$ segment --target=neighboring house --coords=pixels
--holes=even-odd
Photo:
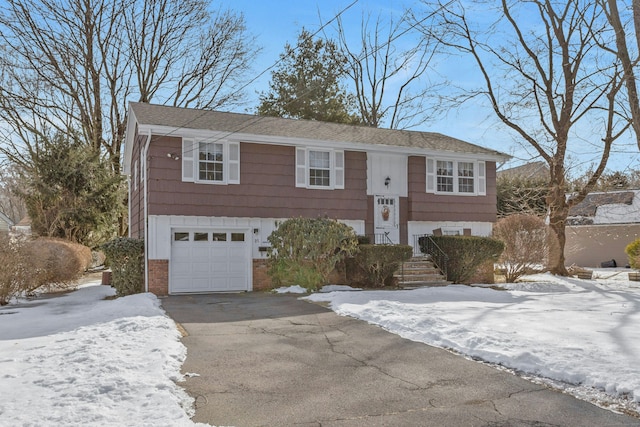
[[[577,265],[585,267],[598,267],[604,262],[615,260],[618,266],[624,266],[628,264],[628,259],[624,250],[627,245],[640,236],[640,190],[622,190],[615,191],[591,193],[580,203],[571,208],[566,224],[566,237],[565,254],[567,265]]]
[[[525,179],[538,180],[545,181],[549,179],[549,168],[546,162],[542,161],[535,161],[518,166],[506,169],[498,170],[497,175],[498,178],[505,178],[512,179],[516,178]]]
[[[0,212],[0,233],[8,233],[13,225],[13,221],[6,215],[4,213]]]
[[[267,238],[281,221],[294,217],[330,217],[350,225],[360,235],[376,236],[376,241],[415,245],[416,237],[438,229],[447,234],[489,235],[496,218],[496,162],[507,161],[508,155],[436,133],[392,130],[358,126],[178,108],[133,102],[130,106],[124,157],[124,172],[129,178],[129,236],[145,239],[146,289],[157,294],[223,291],[246,291],[265,288],[268,282],[265,274]]]

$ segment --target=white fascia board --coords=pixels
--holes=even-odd
[[[131,163],[132,153],[135,135],[135,131],[137,122],[133,109],[129,107],[128,112],[127,119],[127,123],[125,132],[124,151],[123,161],[122,165],[122,169],[123,175],[127,176],[131,175]]]
[[[139,132],[148,131],[155,135],[161,135],[209,140],[213,142],[220,140],[240,142],[292,146],[317,146],[341,150],[367,152],[391,153],[438,158],[446,157],[462,160],[474,160],[503,162],[509,160],[511,156],[499,153],[494,154],[488,153],[468,153],[445,150],[436,150],[402,146],[348,142],[307,138],[299,138],[261,135],[236,132],[219,131],[152,125],[139,125]]]

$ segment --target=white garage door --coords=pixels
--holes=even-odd
[[[172,234],[171,258],[169,269],[170,274],[169,293],[196,293],[230,291],[245,291],[250,290],[249,282],[251,263],[248,233],[245,231],[210,229],[183,230],[173,229]]]

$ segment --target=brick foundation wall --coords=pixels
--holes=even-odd
[[[164,296],[168,295],[168,260],[148,260],[148,272],[149,276],[148,287],[149,287],[148,291],[158,296]]]
[[[268,268],[266,259],[253,259],[253,291],[264,291],[272,289],[272,282],[270,277],[267,273]],[[331,273],[328,279],[328,284],[347,284],[346,274],[346,270],[343,265],[338,265],[336,269]]]
[[[272,288],[272,284],[270,276],[267,273],[268,268],[267,265],[267,259],[253,259],[253,291],[264,291],[268,290]]]
[[[149,287],[148,291],[158,296],[164,296],[168,295],[168,260],[148,260]],[[253,259],[253,291],[266,291],[272,289],[272,283],[271,279],[267,273],[268,268],[266,259]],[[333,284],[342,284],[346,282],[344,270],[339,268],[330,275],[329,282]]]

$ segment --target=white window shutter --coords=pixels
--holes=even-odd
[[[344,151],[334,151],[334,173],[335,175],[334,188],[339,189],[345,189],[344,176],[344,167],[345,169],[344,160]]]
[[[143,184],[146,178],[145,164],[144,161],[143,157],[143,153],[140,153],[140,157],[139,161],[140,165],[139,169],[140,177],[140,183]]]
[[[228,184],[240,184],[240,148],[238,142],[230,142],[228,145]]]
[[[182,180],[185,181],[193,182],[194,180],[195,159],[197,156],[197,147],[193,139],[183,139],[182,146]]]
[[[435,193],[435,185],[436,177],[435,164],[435,160],[431,158],[426,158],[426,193]]]
[[[481,161],[479,162],[478,163],[478,194],[481,195],[486,195],[486,166],[485,162]]]
[[[134,168],[133,187],[134,191],[137,190],[138,182],[138,164],[136,161],[134,164]]]
[[[306,167],[307,161],[306,157],[307,153],[306,149],[302,148],[296,148],[296,187],[307,187],[307,169]]]

